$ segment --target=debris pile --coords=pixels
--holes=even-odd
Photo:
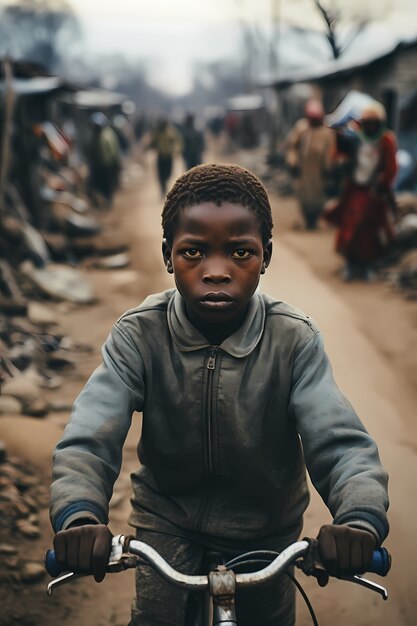
[[[111,270],[121,269],[129,264],[126,244],[118,239],[109,220],[114,194],[118,187],[123,162],[116,133],[112,126],[112,115],[122,116],[123,97],[112,98],[96,89],[86,104],[75,88],[56,77],[19,75],[19,65],[4,59],[2,78],[0,73],[0,109],[3,113],[6,131],[0,134],[1,162],[0,192],[0,415],[24,414],[35,417],[45,417],[50,407],[44,391],[58,388],[62,382],[59,373],[76,367],[78,348],[71,339],[59,332],[57,307],[54,303],[63,301],[72,306],[88,305],[96,301],[88,276],[89,267]],[[109,103],[110,109],[99,110],[102,104]],[[111,155],[104,152],[111,146]]]
[[[39,511],[48,508],[48,490],[36,476],[35,472],[30,472],[27,463],[23,464],[15,457],[8,457],[4,444],[0,440],[0,583],[34,583],[44,579],[45,572],[40,555],[39,561],[28,560],[26,550],[28,540],[32,541],[40,538]]]
[[[395,240],[385,256],[381,261],[379,265],[383,276],[387,278],[389,282],[402,291],[407,298],[413,299],[417,299],[417,195],[410,192],[404,192],[396,195],[397,212],[395,229],[396,235]]]

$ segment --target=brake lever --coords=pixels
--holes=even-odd
[[[125,538],[121,535],[113,536],[112,543],[112,547],[107,568],[106,569],[107,573],[115,573],[136,567],[138,562],[138,557],[124,553],[124,542]],[[92,575],[88,573],[80,572],[81,573],[70,572],[66,572],[49,582],[47,586],[47,595],[51,596],[55,588],[83,577]]]
[[[304,572],[308,576],[314,576],[321,585],[321,582],[327,583],[329,576],[320,558],[317,539],[305,539],[309,542],[310,546],[308,551],[301,560],[296,563],[296,566]],[[377,593],[386,601],[388,598],[388,592],[386,588],[368,579],[358,575],[354,575],[352,576],[337,576],[338,579],[357,584]]]
[[[368,579],[362,577],[358,575],[352,576],[341,576],[337,577],[338,579],[354,583],[364,587],[381,595],[384,601],[388,600],[388,592],[386,588]]]

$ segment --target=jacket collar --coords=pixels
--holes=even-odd
[[[264,329],[266,313],[264,300],[257,291],[250,301],[247,314],[240,328],[233,334],[224,340],[219,347],[224,351],[234,357],[241,358],[248,356],[255,348],[260,340]],[[191,323],[188,319],[185,312],[185,303],[179,292],[175,290],[168,304],[167,316],[169,329],[174,342],[180,351],[188,352],[210,347],[210,343]]]

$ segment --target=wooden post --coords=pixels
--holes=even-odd
[[[11,136],[13,116],[15,98],[13,88],[13,74],[12,65],[9,59],[3,60],[3,71],[5,83],[5,90],[4,99],[5,105],[2,126],[0,153],[0,227],[5,209],[5,188],[7,183],[7,179],[9,171],[10,161]]]

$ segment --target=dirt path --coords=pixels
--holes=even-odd
[[[335,273],[338,262],[331,250],[331,234],[326,232],[310,235],[290,229],[296,213],[292,202],[274,200],[275,219],[279,229],[272,263],[263,281],[263,289],[278,298],[288,300],[311,314],[322,328],[338,381],[379,443],[382,458],[391,475],[391,533],[388,544],[394,555],[394,566],[388,581],[391,597],[388,604],[360,588],[336,581],[321,591],[311,580],[306,583],[322,626],[330,626],[337,622],[339,626],[369,626],[381,623],[409,626],[415,623],[414,608],[416,604],[412,572],[413,558],[417,551],[412,545],[416,514],[414,478],[417,471],[417,433],[412,414],[417,398],[415,373],[416,357],[411,348],[417,333],[414,305],[378,285],[341,285]],[[172,284],[160,260],[160,199],[151,169],[138,180],[132,180],[120,195],[112,218],[131,244],[131,269],[115,272],[88,272],[101,299],[98,305],[62,313],[62,327],[75,338],[94,345],[94,353],[80,363],[79,376],[69,378],[61,395],[71,401],[98,359],[99,349],[113,322],[121,312],[139,302],[147,293],[162,290]],[[101,586],[85,579],[47,601],[41,584],[29,590],[19,621],[0,622],[8,625],[17,623],[49,626],[61,622],[69,626],[93,624],[103,626],[127,624],[133,588],[132,572],[107,578]],[[54,415],[43,421],[1,418],[0,437],[6,440],[10,450],[30,459],[46,476],[49,467],[51,450],[62,429],[66,417]],[[126,530],[129,487],[128,474],[136,465],[135,450],[140,424],[136,415],[125,448],[123,470],[115,491],[116,506],[111,511],[112,531]],[[306,517],[305,532],[313,535],[330,516],[315,496]],[[33,548],[39,555],[51,540],[46,511],[42,519],[43,539]],[[299,607],[299,626],[309,625],[304,607]]]

